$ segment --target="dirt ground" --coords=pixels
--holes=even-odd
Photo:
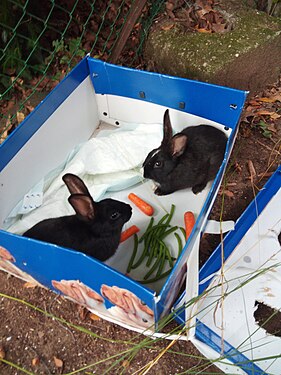
[[[103,320],[97,319],[73,303],[47,290],[38,287],[28,288],[23,281],[0,271],[1,300],[0,307],[0,343],[1,347],[0,354],[7,361],[24,368],[27,374],[122,374],[140,373],[141,369],[158,355],[171,341],[165,340],[153,342],[130,357],[122,357],[125,351],[132,347],[132,343],[143,343],[144,337]],[[280,152],[281,130],[281,102],[281,85],[278,83],[266,89],[254,98],[250,98],[245,107],[239,131],[225,177],[226,181],[224,194],[221,190],[214,204],[210,217],[218,220],[222,211],[222,220],[237,220],[254,196],[281,162]],[[216,367],[205,361],[195,347],[189,342],[177,341],[156,363],[147,373],[152,374],[179,374],[189,370],[189,373],[200,374],[221,373]],[[219,242],[219,235],[205,235],[201,243],[200,254],[200,266],[204,263]],[[0,375],[21,375],[22,371],[6,363],[0,363]],[[92,332],[92,336],[42,313],[39,309],[71,323],[85,328]],[[262,321],[263,312],[268,315],[266,308],[260,308],[261,315],[256,317],[257,321]],[[274,320],[274,332],[280,331],[280,324]],[[261,127],[260,120],[267,124],[267,128]],[[270,138],[266,137],[266,128],[270,133]],[[119,365],[111,366],[119,359]],[[222,210],[222,199],[224,195],[224,205]],[[272,331],[268,325],[268,333]],[[35,305],[36,309],[27,304]],[[76,371],[85,366],[84,370]],[[174,322],[171,327],[177,326]]]

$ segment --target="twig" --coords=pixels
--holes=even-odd
[[[279,155],[281,155],[281,153],[277,150],[273,148],[273,149],[259,141],[258,139],[257,142],[258,143],[264,147],[268,150],[276,153]]]

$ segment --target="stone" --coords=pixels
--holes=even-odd
[[[172,27],[163,27],[160,23],[152,28],[147,40],[144,52],[145,63],[152,65],[154,70],[164,74],[174,75],[249,91],[251,96],[268,84],[275,82],[281,72],[281,20],[270,16],[263,12],[247,7],[237,9],[222,10],[233,25],[232,30],[224,33],[205,33],[184,31],[176,24]]]

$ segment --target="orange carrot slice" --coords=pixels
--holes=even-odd
[[[132,225],[132,226],[125,230],[121,233],[120,242],[120,243],[123,242],[138,232],[139,232],[139,228],[135,225]]]
[[[133,193],[130,193],[128,196],[129,199],[144,213],[149,216],[152,216],[154,212],[154,208],[149,204],[142,199],[140,197]]]
[[[188,239],[193,228],[195,223],[195,218],[193,212],[189,211],[188,211],[184,213],[184,222],[185,226],[186,240]]]

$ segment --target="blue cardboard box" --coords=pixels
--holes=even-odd
[[[0,146],[0,244],[1,268],[19,277],[36,282],[86,306],[97,315],[131,329],[154,331],[161,316],[168,314],[186,277],[186,262],[192,248],[204,229],[208,216],[217,193],[238,131],[238,124],[247,92],[181,78],[115,66],[87,56],[69,73]],[[67,200],[66,189],[62,184],[60,176],[67,171],[88,178],[87,183],[94,183],[89,189],[96,200],[107,196],[129,203],[128,192],[136,192],[155,207],[155,219],[159,219],[175,205],[176,210],[172,221],[173,225],[183,226],[183,213],[187,210],[194,211],[196,222],[189,240],[183,242],[183,249],[167,278],[148,284],[140,283],[145,269],[141,269],[127,276],[126,271],[133,249],[133,237],[122,243],[113,257],[104,263],[76,251],[21,236],[23,232],[38,221],[40,211],[43,217],[62,216],[62,212],[71,212]],[[168,107],[175,132],[185,127],[204,123],[219,128],[227,134],[228,140],[224,159],[215,179],[200,194],[194,195],[190,189],[185,189],[169,195],[159,197],[154,194],[152,181],[142,180],[140,169],[145,154],[153,144],[159,147],[164,112]],[[131,221],[125,225],[124,229],[132,224],[138,225],[141,233],[148,226],[149,218],[134,207]],[[174,237],[168,245],[175,259],[178,251]],[[119,166],[122,157],[126,167]],[[114,145],[109,147],[108,138]],[[139,132],[136,139],[134,132]]]

